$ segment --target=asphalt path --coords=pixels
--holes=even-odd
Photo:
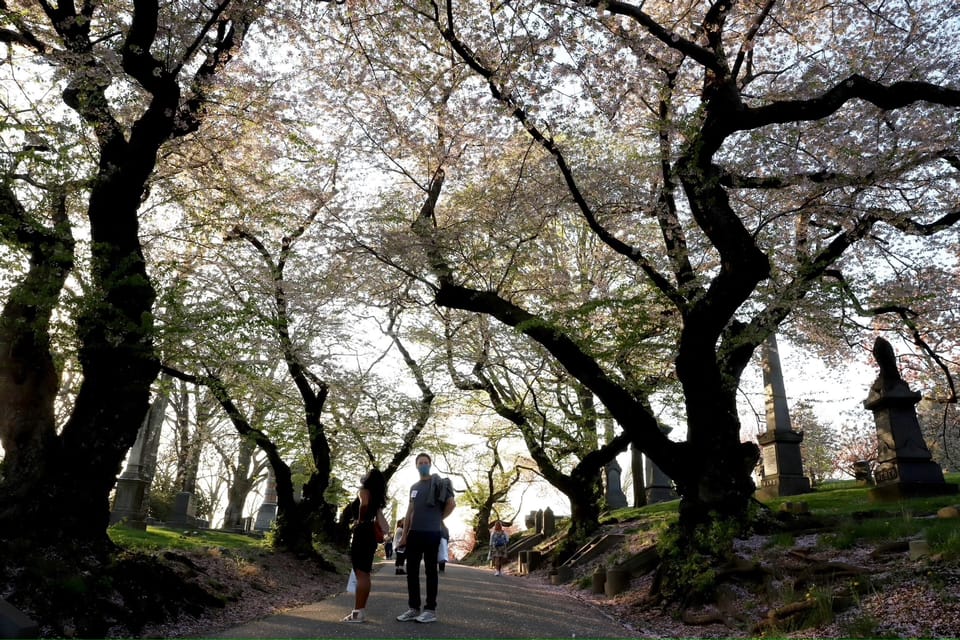
[[[449,564],[440,578],[437,615],[439,619],[436,623],[400,622],[395,617],[407,609],[406,576],[395,575],[392,564],[380,563],[375,568],[372,591],[366,611],[367,623],[355,624],[341,622],[341,618],[352,610],[353,594],[342,592],[328,599],[226,630],[212,637],[225,638],[629,638],[637,635],[596,608],[543,586],[531,578],[511,575],[495,576],[491,569]],[[421,595],[425,590],[425,581],[421,570]]]

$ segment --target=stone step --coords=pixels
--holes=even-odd
[[[590,560],[600,554],[621,543],[625,537],[623,534],[604,534],[593,538],[576,552],[563,564],[566,566],[572,567]]]

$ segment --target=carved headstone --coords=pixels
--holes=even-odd
[[[621,478],[622,468],[615,458],[604,466],[604,484],[605,488],[604,497],[608,509],[617,509],[627,507],[627,498],[623,491]],[[601,420],[603,426],[605,442],[609,443],[613,441],[615,437],[615,421],[608,417]]]
[[[547,507],[543,513],[543,535],[547,537],[551,536],[556,530],[556,518],[551,508]]]
[[[265,532],[269,531],[276,518],[278,510],[276,482],[271,466],[267,470],[266,487],[263,502],[259,508],[254,526],[255,531]]]
[[[161,393],[152,402],[138,432],[137,438],[128,455],[127,464],[123,473],[118,477],[110,520],[111,524],[122,521],[128,527],[145,530],[147,514],[147,498],[149,494],[149,488],[156,470],[157,458],[161,431],[168,399],[165,393]]]
[[[912,391],[900,375],[892,345],[879,336],[874,342],[873,353],[881,372],[871,387],[863,406],[873,412],[879,445],[878,452],[878,463],[874,476],[876,487],[870,491],[870,499],[879,501],[898,500],[907,497],[953,494],[957,492],[958,486],[946,483],[940,466],[932,460],[932,456],[923,438],[916,412],[915,405],[921,400],[921,394]]]
[[[761,448],[762,471],[761,486],[757,493],[759,497],[768,499],[776,497],[803,494],[811,491],[810,480],[803,473],[800,445],[804,435],[792,430],[783,378],[775,336],[771,335],[764,343],[761,350],[762,369],[765,388],[767,430],[758,436],[758,442]]]
[[[621,482],[621,473],[622,469],[618,462],[614,459],[605,466],[606,485],[605,496],[608,509],[617,509],[627,507],[627,499],[622,489]]]
[[[169,524],[174,526],[192,528],[197,526],[195,498],[193,492],[181,491],[175,497]]]
[[[535,514],[535,529],[536,533],[543,533],[543,510],[538,510]]]
[[[673,488],[671,479],[648,457],[644,455],[645,482],[646,488],[646,500],[648,504],[654,504],[671,500],[677,498],[677,494]]]

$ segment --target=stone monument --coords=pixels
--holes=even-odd
[[[631,443],[630,448],[631,460],[630,458],[632,480],[633,496],[633,507],[641,507],[646,505],[646,492],[643,462],[643,453],[635,444]]]
[[[188,528],[193,528],[198,526],[198,520],[196,516],[196,506],[194,493],[189,491],[181,491],[175,496],[171,514],[168,524],[172,526]]]
[[[606,503],[607,509],[618,509],[628,506],[626,495],[623,493],[621,478],[622,468],[615,458],[604,466],[604,483],[605,489],[604,498]],[[602,421],[604,432],[605,440],[608,444],[613,441],[615,436],[614,419],[605,417]]]
[[[892,501],[910,497],[953,494],[957,492],[958,486],[946,483],[940,466],[934,462],[922,435],[915,407],[921,398],[921,393],[911,391],[899,372],[894,351],[889,342],[878,336],[874,342],[873,353],[880,371],[863,403],[865,408],[873,412],[878,438],[878,463],[874,476],[876,485],[869,493],[870,499],[876,501]]]
[[[145,530],[147,511],[146,499],[149,493],[149,488],[156,470],[157,454],[162,426],[167,403],[167,395],[161,392],[151,404],[138,432],[137,438],[129,453],[125,471],[118,477],[113,506],[110,515],[110,524],[122,521],[128,527]]]
[[[677,495],[672,485],[672,481],[650,458],[644,455],[644,467],[646,500],[647,504],[654,504],[671,500],[676,499]]]
[[[552,536],[556,530],[556,518],[551,508],[548,506],[543,513],[543,535],[547,537]]]
[[[766,401],[766,414],[767,430],[757,437],[761,449],[762,471],[761,486],[757,493],[762,500],[811,492],[810,480],[803,473],[800,445],[804,435],[792,430],[776,340],[773,334],[762,345],[761,355]]]
[[[605,496],[606,504],[608,509],[616,509],[623,508],[628,506],[627,498],[622,489],[621,482],[621,473],[622,469],[616,459],[612,459],[604,468],[605,476]]]
[[[259,508],[254,526],[254,531],[263,532],[269,531],[273,523],[276,519],[278,509],[276,485],[276,481],[271,467],[268,466],[267,470],[266,487],[263,502]]]

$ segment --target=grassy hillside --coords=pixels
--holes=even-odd
[[[109,536],[113,542],[124,549],[140,551],[174,550],[183,551],[199,551],[211,548],[217,548],[243,554],[268,550],[268,545],[265,538],[256,537],[207,529],[187,530],[148,526],[145,532],[120,526],[113,526],[108,531]]]

